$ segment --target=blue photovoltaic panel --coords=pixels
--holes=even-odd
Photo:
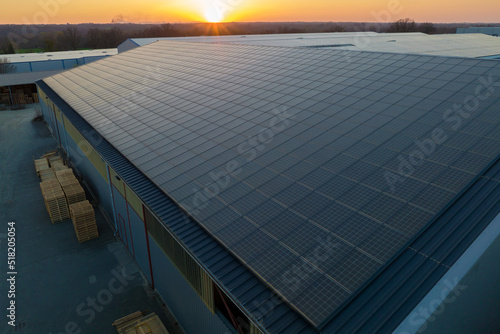
[[[496,92],[474,111],[474,117],[458,119],[447,110],[467,96],[474,96],[482,74],[500,78],[500,62],[467,59],[360,52],[345,53],[332,50],[170,42],[159,42],[62,73],[44,81],[103,136],[266,283],[314,325],[318,326],[441,211],[500,154],[498,103],[500,93]]]

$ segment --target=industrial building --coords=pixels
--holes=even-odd
[[[470,27],[466,28],[458,28],[457,30],[457,34],[484,34],[496,37],[500,37],[500,27]]]
[[[500,88],[500,61],[454,57],[351,51],[347,62],[343,50],[197,42],[159,41],[36,82],[44,116],[55,138],[97,198],[121,238],[151,284],[160,293],[186,333],[414,333],[449,316],[443,310],[461,280],[500,234]]]
[[[342,50],[347,54],[352,51],[389,52],[393,53],[433,55],[440,56],[452,56],[476,58],[485,58],[500,59],[500,41],[493,37],[478,33],[464,35],[453,34],[431,35],[420,33],[396,33],[350,32],[348,33],[326,33],[304,34],[269,35],[210,36],[192,37],[158,38],[139,38],[129,39],[117,47],[120,53],[161,40],[197,42],[234,44],[291,47],[309,47]]]
[[[0,74],[0,105],[12,106],[24,104],[38,103],[38,97],[35,93],[37,92],[34,82],[47,77],[52,76],[66,70],[87,64],[117,54],[117,49],[102,49],[100,50],[92,50],[52,52],[0,55],[0,59],[6,59],[12,68],[11,73]]]

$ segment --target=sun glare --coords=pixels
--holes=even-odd
[[[210,5],[206,7],[204,15],[207,22],[214,23],[218,23],[222,21],[223,19],[223,14],[221,10],[212,5]]]

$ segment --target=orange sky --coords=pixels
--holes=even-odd
[[[413,18],[418,22],[428,21],[435,22],[500,22],[500,0],[494,0],[368,0],[309,0],[305,1],[281,0],[21,0],[17,1],[4,1],[0,14],[0,24],[22,24],[26,23],[39,24],[84,23],[108,23],[120,14],[129,22],[181,22],[204,21],[208,18],[215,20],[221,17],[223,21],[349,21],[385,22],[407,17]]]

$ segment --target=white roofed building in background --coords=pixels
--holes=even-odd
[[[65,51],[61,52],[48,52],[20,54],[15,54],[1,55],[1,59],[7,59],[11,64],[15,66],[14,72],[19,73],[70,69],[74,67],[82,65],[117,54],[117,49],[102,49],[98,50]]]
[[[493,57],[500,57],[500,40],[483,34],[455,34],[429,35],[422,33],[386,33],[364,32],[351,32],[347,33],[326,33],[302,34],[256,35],[218,36],[159,38],[129,39],[117,47],[120,53],[161,40],[234,44],[291,47],[313,47],[352,51],[387,52],[396,53],[467,57],[474,58]]]

